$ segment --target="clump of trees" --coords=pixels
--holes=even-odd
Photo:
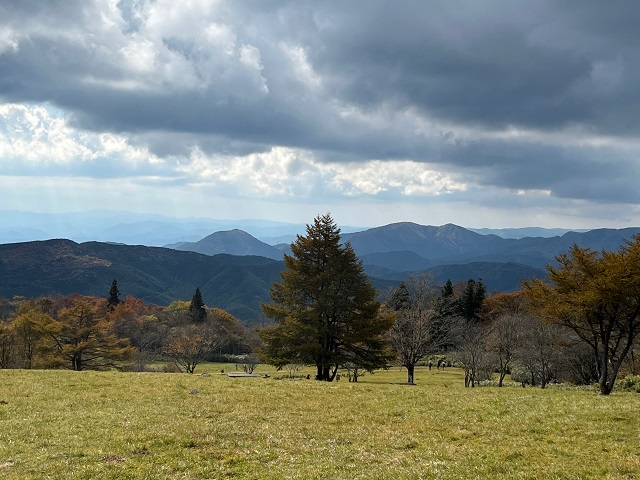
[[[212,359],[216,356],[249,354],[256,349],[258,337],[233,316],[224,310],[206,307],[200,296],[194,295],[195,302],[199,298],[202,303],[194,310],[192,306],[194,301],[177,301],[166,307],[146,304],[140,300],[130,296],[121,301],[115,279],[107,298],[74,295],[28,299],[0,300],[0,368],[64,368],[74,370],[131,369],[139,371],[145,370],[153,359],[171,359],[180,371],[192,373],[199,363]]]
[[[636,343],[640,332],[640,236],[636,236],[617,251],[613,252],[604,251],[598,252],[574,245],[569,252],[557,257],[558,266],[547,266],[548,281],[534,280],[524,284],[527,295],[532,301],[532,309],[549,324],[559,326],[571,331],[580,342],[590,347],[595,363],[600,394],[609,395],[620,370]]]

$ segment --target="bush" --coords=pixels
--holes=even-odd
[[[628,375],[619,381],[617,385],[619,390],[627,392],[631,392],[640,393],[640,375]]]

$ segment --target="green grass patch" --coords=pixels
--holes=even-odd
[[[364,376],[358,383],[276,379],[284,373],[261,368],[256,373],[269,373],[271,378],[230,378],[218,372],[233,370],[232,366],[204,365],[198,371],[211,371],[211,376],[183,374],[0,370],[0,414],[0,479],[50,478],[79,479],[257,479],[428,479],[505,478],[544,479],[640,478],[639,419],[640,394],[617,392],[606,398],[587,390],[483,387],[465,390],[459,370],[417,370],[417,386],[393,384],[406,381],[406,372],[397,369]]]

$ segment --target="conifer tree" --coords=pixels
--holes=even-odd
[[[265,314],[275,321],[275,325],[262,329],[259,333],[265,344],[262,354],[265,361],[279,367],[292,363],[316,365],[317,370],[316,379],[330,381],[334,379],[338,368],[349,363],[370,370],[385,366],[390,358],[383,335],[392,325],[393,316],[380,314],[380,304],[375,300],[376,292],[363,270],[362,263],[356,256],[350,244],[341,244],[340,231],[329,214],[315,218],[312,225],[307,225],[306,236],[299,236],[291,246],[292,256],[285,255],[286,270],[281,273],[282,281],[274,284],[271,290],[272,303],[260,305]]]
[[[122,302],[119,297],[120,297],[120,293],[118,287],[117,281],[115,278],[112,282],[107,300],[107,307],[112,311],[116,306]]]
[[[199,323],[203,322],[207,318],[207,313],[199,287],[197,287],[192,299],[189,309],[191,315],[194,322]]]
[[[441,297],[444,298],[449,298],[453,296],[454,294],[453,285],[450,279],[449,278],[442,289]]]
[[[459,314],[467,320],[477,320],[486,296],[486,288],[481,280],[476,281],[472,279],[469,279],[465,289],[459,301]]]
[[[396,312],[409,309],[412,305],[412,304],[409,292],[404,282],[401,282],[399,286],[393,291],[387,303],[387,307]]]

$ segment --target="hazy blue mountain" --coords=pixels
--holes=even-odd
[[[359,256],[382,252],[409,251],[413,252],[428,260],[433,261],[463,255],[481,254],[492,248],[497,242],[505,240],[493,235],[480,235],[464,228],[451,224],[440,226],[425,226],[407,222],[403,222],[370,229],[360,232],[343,235],[344,241],[349,241]]]
[[[586,229],[573,229],[553,228],[531,227],[525,227],[521,228],[503,228],[499,229],[483,228],[468,228],[473,232],[485,235],[493,234],[503,238],[519,239],[527,237],[540,237],[547,238],[564,235],[564,234],[572,231],[579,232],[586,232]]]
[[[196,242],[190,242],[173,245],[166,245],[168,247],[184,251],[191,251],[208,255],[214,255],[222,253],[244,256],[245,255],[254,255],[261,256],[277,260],[282,260],[284,252],[257,239],[248,233],[238,229],[233,230],[216,232]]]
[[[223,220],[200,218],[179,218],[157,215],[140,214],[128,212],[98,211],[52,214],[11,211],[0,211],[0,244],[21,241],[45,240],[55,238],[67,238],[78,242],[91,241],[99,241],[156,246],[182,242],[195,242],[214,232],[235,229],[241,229],[256,237],[274,237],[293,236],[304,231],[306,225],[262,220]]]
[[[640,233],[640,228],[634,227],[622,229],[598,229],[585,232],[568,232],[561,236],[548,238],[538,237],[528,237],[520,239],[507,239],[494,235],[482,235],[452,224],[437,227],[417,225],[413,223],[398,223],[345,235],[344,239],[350,242],[359,257],[368,259],[366,263],[398,271],[407,270],[401,262],[395,266],[383,256],[370,256],[374,254],[407,251],[412,252],[435,264],[460,264],[480,261],[493,263],[498,262],[508,262],[524,264],[539,268],[555,261],[555,257],[568,251],[574,243],[582,247],[597,250],[616,250],[634,235]]]
[[[538,278],[542,279],[546,277],[546,270],[526,265],[510,262],[506,263],[484,262],[473,262],[471,263],[452,265],[440,265],[430,268],[425,272],[432,276],[438,284],[444,285],[449,278],[453,283],[460,282],[465,282],[470,278],[477,279],[481,279],[487,288],[488,293],[500,291],[501,292],[510,292],[522,289],[521,280],[528,279]]]

